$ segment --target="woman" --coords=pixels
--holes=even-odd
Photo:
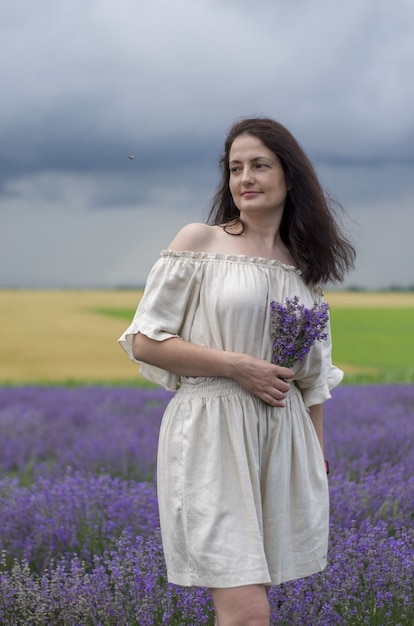
[[[248,625],[269,626],[270,614],[267,593],[269,586],[315,573],[325,568],[328,533],[328,490],[323,451],[323,404],[342,377],[342,372],[332,365],[330,337],[314,343],[307,356],[290,369],[272,363],[270,302],[297,296],[306,308],[321,302],[321,282],[341,280],[354,261],[354,250],[339,229],[311,163],[289,131],[269,118],[250,118],[236,122],[227,136],[221,161],[222,179],[212,204],[208,224],[191,224],[183,228],[153,267],[133,322],[119,340],[133,361],[140,363],[143,376],[177,392],[167,408],[161,426],[158,457],[158,486],[161,528],[169,581],[178,584],[210,587],[218,626]]]

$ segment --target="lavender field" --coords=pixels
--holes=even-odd
[[[215,623],[208,593],[205,589],[182,589],[167,584],[159,536],[155,475],[157,437],[162,413],[170,394],[161,390],[129,388],[67,388],[25,387],[0,389],[0,544],[2,548],[0,571],[0,623],[6,625],[99,626],[202,625]],[[343,386],[326,405],[326,453],[330,461],[331,537],[327,571],[300,581],[288,583],[271,591],[272,623],[288,626],[325,626],[366,624],[382,626],[414,625],[414,385]]]

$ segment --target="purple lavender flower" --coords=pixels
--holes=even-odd
[[[272,363],[290,368],[295,362],[303,359],[308,353],[316,340],[320,341],[327,338],[326,328],[329,318],[329,306],[325,301],[320,304],[315,303],[311,309],[306,308],[299,300],[298,296],[285,299],[285,306],[276,301],[271,301],[271,318],[273,347],[272,352]]]
[[[158,389],[104,388],[0,388],[0,624],[71,624],[163,626],[211,626],[215,620],[208,590],[168,585],[158,522],[156,487],[152,479],[156,453],[156,442],[162,413],[171,394]],[[270,589],[271,623],[295,626],[392,625],[414,624],[414,475],[412,462],[414,450],[414,385],[394,385],[342,386],[334,390],[332,400],[326,404],[325,444],[332,468],[329,479],[331,514],[330,546],[326,571]]]

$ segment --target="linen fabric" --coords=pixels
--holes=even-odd
[[[249,584],[276,584],[315,573],[326,566],[329,509],[328,488],[323,455],[307,408],[331,398],[330,392],[342,379],[343,374],[331,361],[330,330],[326,340],[315,342],[308,355],[294,366],[295,377],[283,408],[269,406],[232,380],[212,377],[182,377],[141,362],[141,373],[150,380],[176,392],[166,409],[160,429],[158,456],[158,491],[161,528],[169,581],[176,584],[215,587],[230,587]],[[132,343],[134,334],[140,332],[157,341],[178,337],[197,344],[219,349],[249,354],[270,361],[272,352],[270,301],[296,296],[308,308],[323,298],[320,289],[306,286],[297,268],[265,258],[165,250],[151,270],[144,293],[133,320],[119,340],[133,362]]]

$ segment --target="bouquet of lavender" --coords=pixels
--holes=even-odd
[[[324,302],[319,305],[315,303],[311,309],[306,308],[299,300],[298,295],[291,298],[286,298],[285,306],[275,301],[271,301],[271,317],[273,346],[272,363],[286,367],[291,367],[295,362],[303,359],[308,353],[316,340],[323,340],[327,338],[326,328],[329,317],[329,305]]]

